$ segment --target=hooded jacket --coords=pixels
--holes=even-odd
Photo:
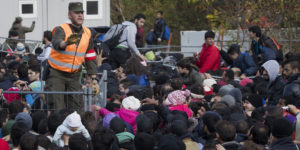
[[[13,25],[10,30],[16,30],[19,34],[19,39],[25,39],[25,33],[32,32],[34,30],[35,24],[33,23],[32,22],[31,27],[25,27],[21,25],[23,24],[13,24]]]
[[[207,71],[211,70],[215,71],[216,69],[220,68],[220,54],[218,49],[214,45],[208,46],[207,47],[205,43],[202,45],[202,49],[199,55],[199,59],[195,63],[200,69],[200,73],[205,73]]]
[[[283,89],[286,83],[285,82],[281,76],[279,75],[280,67],[277,61],[275,60],[270,60],[266,62],[261,66],[267,71],[269,78],[269,82],[267,86],[268,90],[269,89],[267,94],[268,96],[268,98],[269,104],[274,105],[276,105],[278,102],[283,93]]]
[[[240,53],[237,59],[233,61],[233,63],[232,67],[236,67],[240,69],[242,73],[246,75],[247,76],[255,75],[256,72],[258,68],[257,67],[257,66],[252,57],[247,54],[244,54]]]
[[[121,36],[119,40],[120,44],[117,45],[119,46],[123,46],[121,47],[129,48],[132,53],[137,55],[137,56],[141,55],[138,49],[137,48],[135,40],[136,41],[137,28],[136,24],[133,23],[128,21],[126,21],[121,24],[127,26],[124,30],[122,35]]]

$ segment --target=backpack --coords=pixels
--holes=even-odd
[[[165,24],[165,29],[163,37],[163,39],[168,41],[169,39],[170,34],[170,30],[168,26],[166,25]]]
[[[283,53],[281,49],[282,45],[278,43],[275,39],[268,37],[266,37],[263,41],[263,46],[270,48],[274,50],[276,54],[276,59],[278,62],[283,61]]]
[[[116,46],[125,41],[119,42],[121,36],[122,36],[124,29],[128,26],[120,24],[115,24],[106,32],[101,42],[101,44],[97,45],[106,53],[108,53],[105,55],[109,55],[109,51],[113,50]],[[100,42],[100,39],[99,40]]]

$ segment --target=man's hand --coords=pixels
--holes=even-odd
[[[247,78],[245,74],[243,74],[240,76],[240,80],[242,80],[246,78]]]
[[[161,42],[162,40],[163,39],[159,38],[158,37],[157,42]]]
[[[78,34],[76,33],[74,33],[68,37],[66,43],[66,45],[71,45],[76,43],[80,41],[80,38]]]
[[[64,142],[64,145],[67,146],[69,145],[69,140],[70,136],[65,134],[61,136],[63,137],[62,138]]]
[[[98,111],[102,108],[100,106],[94,105],[92,106],[94,110]]]
[[[139,58],[143,61],[147,61],[147,58],[143,55],[139,55]]]
[[[100,54],[98,54],[96,59],[97,61],[97,65],[98,67],[101,66],[103,61],[107,59],[107,57],[102,57],[103,50],[101,50]]]

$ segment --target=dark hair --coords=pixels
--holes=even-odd
[[[178,61],[176,65],[178,67],[185,68],[190,71],[192,70],[191,63],[189,59],[182,59]]]
[[[38,133],[43,135],[47,133],[48,131],[48,123],[47,118],[43,118],[45,119],[41,120],[38,126]]]
[[[37,55],[41,55],[39,54],[43,53],[43,49],[41,47],[37,47],[35,50],[35,54]]]
[[[2,128],[4,121],[5,123],[7,118],[8,120],[8,114],[7,109],[1,109],[0,112],[0,128]]]
[[[183,83],[183,79],[181,78],[174,78],[170,80],[171,87],[175,90],[181,90],[182,88]]]
[[[114,134],[111,130],[108,130],[102,126],[99,126],[94,133],[92,137],[92,141],[93,147],[94,150],[110,150],[113,145],[118,143],[116,143],[117,140]]]
[[[155,141],[154,137],[150,134],[146,133],[137,133],[134,139],[134,142],[136,150],[153,150],[153,149],[155,145]]]
[[[220,117],[218,115],[210,113],[205,113],[202,118],[203,121],[203,125],[207,126],[208,131],[212,133],[216,131],[215,125],[217,121],[218,122],[220,119]]]
[[[140,132],[138,133],[143,132],[151,134],[153,131],[153,124],[152,120],[145,115],[141,114],[137,116],[136,119],[137,127],[137,131]]]
[[[47,40],[51,42],[52,40],[52,32],[50,31],[44,31],[43,37],[47,39]]]
[[[51,142],[49,138],[44,135],[38,135],[37,137],[37,141],[38,145],[42,147],[47,150],[48,149],[50,148]]]
[[[161,122],[160,116],[156,113],[152,111],[146,111],[148,112],[144,112],[144,116],[145,115],[152,120],[153,126],[153,130],[154,132],[157,128],[158,129],[159,126]]]
[[[117,94],[113,94],[110,99],[111,100],[109,101],[113,103],[115,100],[119,100],[121,103],[122,99],[121,95]],[[125,87],[128,88],[128,87],[129,86]],[[123,86],[124,88],[124,85]]]
[[[34,66],[29,66],[28,70],[32,70],[33,72],[40,73],[41,71],[41,67],[38,65],[32,65]]]
[[[255,33],[256,37],[261,37],[262,34],[261,31],[260,27],[256,26],[252,26],[248,28],[248,31],[251,32]]]
[[[15,122],[11,128],[11,134],[10,132],[12,142],[15,147],[19,145],[21,137],[23,136],[21,135],[23,135],[30,129],[28,129],[26,124],[22,122]]]
[[[153,96],[153,92],[151,87],[149,86],[140,86],[142,87],[135,90],[130,90],[127,94],[127,96],[133,96],[138,99],[141,100],[145,99],[146,98],[152,98]]]
[[[58,126],[61,124],[62,124],[62,123],[64,119],[61,115],[55,112],[53,112],[53,114],[52,112],[48,118],[48,129],[50,133],[50,135],[54,135]]]
[[[10,30],[9,33],[9,38],[13,37],[14,36],[19,36],[19,33],[18,32],[14,30]]]
[[[288,105],[295,105],[296,107],[296,99],[292,96],[283,96],[281,97],[280,98],[280,99],[284,99],[285,100],[285,104]]]
[[[238,54],[242,53],[240,51],[240,46],[236,44],[231,44],[230,47],[227,52],[228,55],[232,55],[236,53]]]
[[[142,19],[146,19],[146,16],[143,14],[138,14],[133,18],[138,20]]]
[[[244,120],[241,120],[237,122],[236,125],[236,132],[239,133],[247,134],[248,132],[249,127],[248,123]]]
[[[117,134],[125,131],[126,127],[126,125],[124,121],[120,118],[118,117],[114,117],[110,122],[110,128],[113,132],[114,131],[115,134]]]
[[[228,77],[230,81],[233,80],[234,80],[234,72],[230,69],[229,69],[225,71],[225,77]]]
[[[215,33],[212,31],[210,30],[206,32],[205,35],[205,39],[210,38],[215,38]]]
[[[21,137],[19,145],[20,145],[21,150],[37,150],[38,146],[37,136],[29,133],[24,134],[22,137]]]
[[[268,143],[268,139],[270,135],[270,131],[268,127],[269,126],[267,126],[263,124],[255,124],[251,129],[250,131],[250,135],[252,135],[253,141],[257,144],[259,144],[264,145]]]
[[[188,122],[184,120],[180,119],[175,119],[177,120],[173,120],[167,127],[168,131],[174,134],[179,137],[180,137],[188,133]]]
[[[279,118],[283,117],[283,113],[281,108],[276,106],[270,106],[266,108],[267,116],[266,116],[264,124],[268,126],[271,130],[271,127],[274,121],[275,120]]]
[[[241,150],[265,150],[265,149],[264,145],[259,144],[255,143],[252,141],[249,140],[245,142],[244,143]]]
[[[200,107],[204,107],[206,111],[209,111],[209,108],[207,103],[204,103],[197,101],[193,102],[192,101],[189,105],[189,108],[194,112],[192,113],[196,116],[198,114],[198,110],[202,108]]]
[[[9,119],[14,120],[16,116],[19,112],[23,112],[24,106],[20,101],[14,101],[10,103],[8,107],[9,115]]]
[[[42,120],[46,118],[47,118],[47,114],[44,114],[46,113],[39,111],[37,111],[31,114],[32,120],[32,124],[33,122],[32,127],[33,131],[38,132],[38,128],[41,121]]]
[[[298,58],[293,58],[295,57],[291,58],[291,59],[284,62],[284,66],[288,64],[290,64],[292,70],[293,69],[298,69],[300,72],[300,62],[296,59]]]
[[[235,139],[236,135],[236,129],[233,123],[232,123],[228,121],[223,120],[219,121],[216,125],[216,131],[219,135],[222,140],[222,141],[226,142],[229,141],[233,141]]]
[[[10,70],[14,70],[18,69],[18,68],[20,64],[21,63],[17,61],[14,61],[10,62],[7,66],[7,68]]]
[[[163,11],[159,10],[159,11],[156,12],[159,13],[162,15],[163,15]]]
[[[124,68],[127,75],[129,74],[133,74],[139,77],[139,76],[145,74],[143,75],[147,75],[148,74],[147,69],[148,68],[144,66],[140,63],[140,59],[138,57],[134,56],[131,57],[126,61],[125,68]]]
[[[82,134],[78,133],[77,133],[75,134],[74,134],[70,137],[69,142],[69,149],[72,150],[87,150],[87,142],[85,138]]]
[[[28,77],[28,68],[26,64],[21,64],[18,66],[18,70],[16,71],[18,71],[18,75],[20,79],[23,79]]]

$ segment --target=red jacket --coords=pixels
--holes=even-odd
[[[214,45],[210,46],[206,46],[206,44],[203,44],[202,49],[200,53],[198,61],[195,62],[196,64],[200,69],[200,73],[205,73],[207,71],[212,70],[214,71],[220,67],[220,55],[219,51]]]

